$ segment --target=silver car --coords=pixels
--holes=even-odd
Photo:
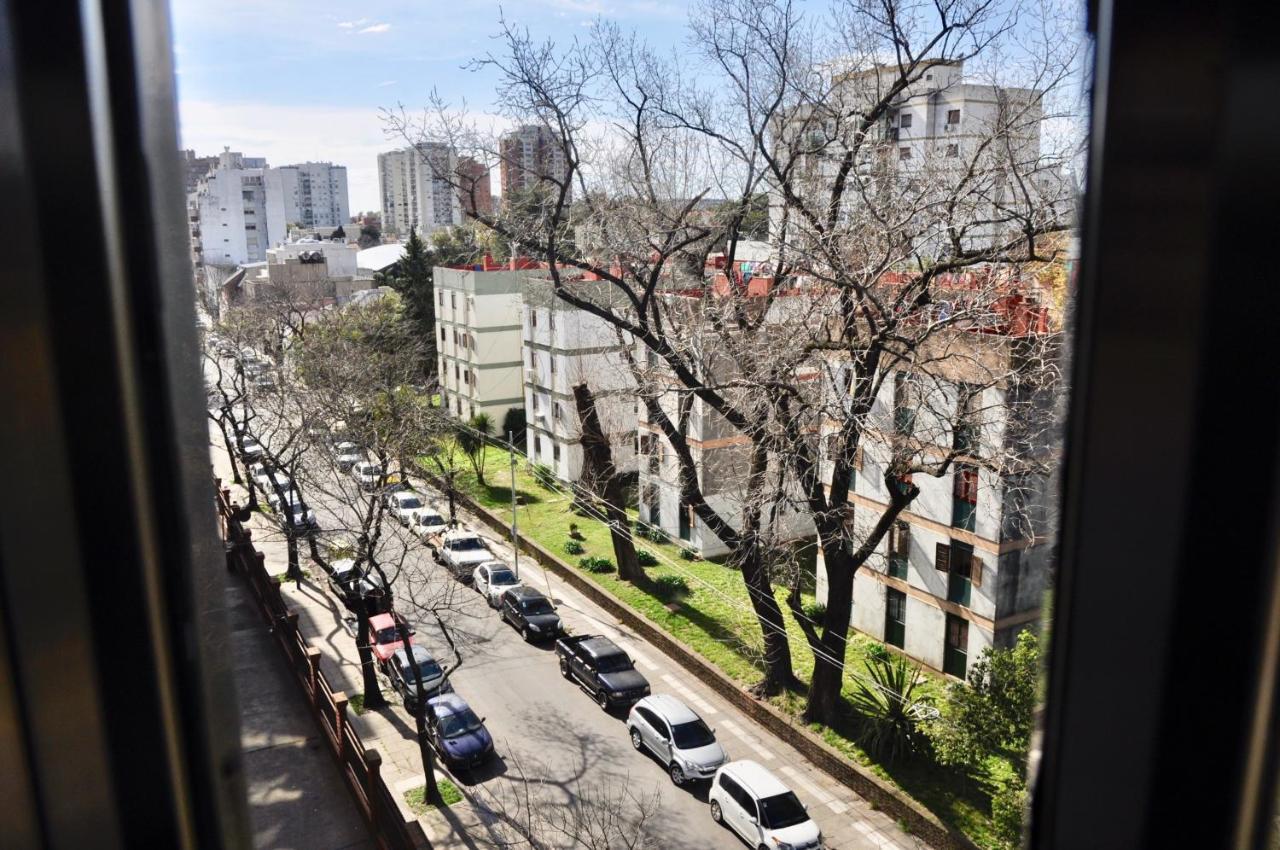
[[[695,712],[675,697],[665,694],[656,694],[643,698],[634,705],[629,714],[627,724],[633,746],[639,751],[649,750],[666,766],[672,782],[679,787],[690,781],[708,781],[727,760],[726,753],[716,740],[714,733]]]

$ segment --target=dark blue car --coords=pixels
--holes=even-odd
[[[486,762],[494,753],[493,741],[482,720],[476,716],[464,699],[455,693],[446,693],[428,700],[435,720],[428,726],[431,741],[441,758],[450,769],[468,769]]]

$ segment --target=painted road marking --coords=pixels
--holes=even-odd
[[[772,753],[758,744],[756,738],[745,731],[739,725],[732,721],[727,719],[722,719],[721,724],[754,751],[762,760],[772,760],[774,757]]]
[[[714,714],[719,712],[703,700],[694,692],[689,688],[683,684],[675,677],[668,674],[662,676],[664,681],[683,696],[695,707],[699,709],[705,714]]]

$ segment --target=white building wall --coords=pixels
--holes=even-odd
[[[203,262],[215,265],[241,265],[265,260],[265,250],[271,245],[262,169],[224,167],[220,165],[201,181],[197,190],[197,201]]]
[[[412,228],[422,236],[447,227],[459,225],[464,221],[460,197],[447,178],[457,169],[457,157],[447,146],[428,144],[419,149],[409,148],[378,154],[380,190],[382,197],[384,230],[406,238]]]
[[[454,416],[465,419],[484,412],[491,418],[495,434],[501,429],[507,410],[523,406],[520,315],[522,271],[479,272],[438,267],[433,271],[437,295],[437,340],[443,406]]]

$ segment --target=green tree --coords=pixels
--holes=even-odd
[[[411,230],[400,265],[400,275],[391,279],[391,285],[402,297],[406,313],[423,343],[424,356],[423,371],[429,384],[434,384],[437,376],[437,362],[435,296],[432,272],[433,258],[425,243],[415,230]]]
[[[1023,631],[1012,649],[987,649],[970,670],[967,683],[953,683],[948,690],[945,709],[941,718],[930,724],[929,732],[939,762],[949,765],[974,766],[990,755],[1001,755],[1010,758],[1020,776],[1024,767],[1034,720],[1040,664],[1039,638],[1030,631]]]
[[[379,228],[374,225],[367,224],[361,227],[357,245],[362,249],[366,249],[381,244],[381,232]]]
[[[509,436],[514,445],[524,446],[527,438],[526,434],[527,422],[525,410],[521,407],[508,409],[504,416],[502,426],[502,436]]]
[[[458,440],[460,446],[470,461],[479,484],[485,486],[484,471],[486,458],[487,438],[493,433],[493,423],[490,415],[483,413],[478,413],[469,420],[468,427],[460,428]]]

